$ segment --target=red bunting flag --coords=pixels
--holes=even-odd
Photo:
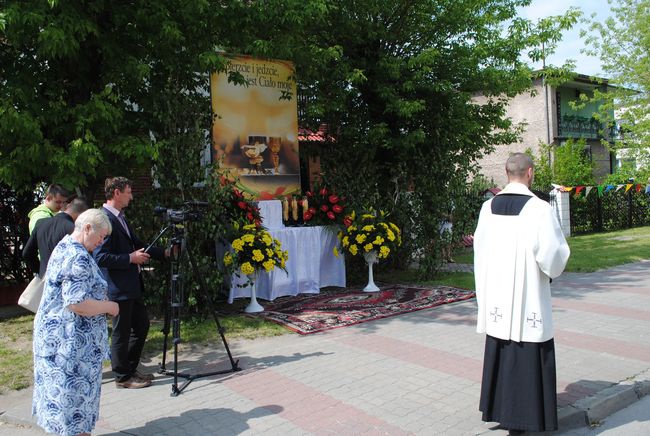
[[[580,192],[586,187],[582,185],[581,186],[577,186],[575,191],[575,195],[577,196],[581,193]]]
[[[637,193],[641,191],[642,187],[642,185],[641,184],[637,184],[636,187],[636,191]]]

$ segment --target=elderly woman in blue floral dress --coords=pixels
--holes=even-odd
[[[38,425],[48,432],[66,436],[90,434],[98,418],[103,360],[109,358],[106,314],[114,316],[119,312],[119,304],[107,300],[107,284],[91,254],[111,231],[111,225],[106,215],[100,210],[90,209],[77,217],[73,234],[64,237],[54,249],[49,260],[42,299],[34,321],[34,386],[32,412],[37,418]]]

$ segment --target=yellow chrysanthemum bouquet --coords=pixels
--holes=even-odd
[[[262,227],[255,224],[245,224],[235,223],[233,226],[233,239],[231,245],[232,250],[228,252],[224,255],[224,265],[233,272],[238,275],[244,274],[249,278],[257,272],[262,270],[270,273],[274,268],[279,268],[286,271],[285,265],[288,258],[288,252],[282,250],[280,241],[272,237],[267,230]]]
[[[382,211],[378,213],[372,211],[357,216],[354,212],[351,216],[353,222],[344,230],[338,233],[341,246],[344,252],[353,256],[362,255],[368,265],[368,283],[363,290],[367,292],[375,292],[381,290],[375,284],[373,278],[373,264],[395,252],[402,242],[400,229],[393,223],[386,219],[387,215]],[[335,247],[335,256],[338,254]]]
[[[354,256],[359,254],[363,255],[374,252],[376,255],[377,259],[385,259],[401,245],[401,231],[394,223],[387,221],[385,212],[381,211],[379,213],[371,212],[358,215],[358,217],[354,212],[351,216],[353,222],[345,229],[339,233],[339,238],[343,251]]]

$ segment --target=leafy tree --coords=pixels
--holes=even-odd
[[[608,125],[619,124],[619,135],[616,142],[617,148],[632,148],[642,152],[650,146],[650,67],[650,0],[610,0],[613,16],[608,18],[603,22],[598,22],[593,16],[589,21],[591,25],[588,32],[583,32],[588,48],[584,51],[600,58],[605,75],[609,80],[608,91],[596,90],[593,97],[595,101],[603,100],[603,104],[598,115],[600,120]]]
[[[560,146],[555,146],[547,144],[540,144],[540,157],[532,156],[535,164],[535,179],[533,183],[533,189],[537,189],[542,191],[547,192],[551,189],[551,184],[557,184],[567,186],[595,184],[595,181],[593,173],[594,165],[587,153],[585,147],[586,144],[584,139],[576,140],[570,139]],[[553,154],[552,162],[549,162],[548,156],[551,149]],[[527,152],[531,154],[529,149]]]
[[[154,1],[113,3],[102,1],[52,1],[4,1],[0,22],[0,134],[0,180],[20,191],[30,191],[41,181],[58,181],[72,187],[82,187],[91,199],[107,175],[132,176],[133,172],[147,173],[154,169],[154,176],[160,188],[136,199],[129,211],[130,218],[143,240],[150,240],[162,223],[152,215],[153,205],[178,208],[184,201],[207,195],[194,189],[195,182],[205,179],[205,169],[201,167],[201,157],[205,151],[210,117],[208,71],[224,69],[226,60],[215,48],[219,41],[223,47],[255,25],[242,18],[247,7],[243,2],[175,1],[162,2]],[[202,230],[190,225],[196,257],[202,267],[209,263],[205,248],[227,225],[211,219]],[[166,276],[164,266],[157,276],[163,289]],[[219,284],[219,274],[211,274],[208,278],[212,284]]]
[[[638,168],[635,164],[628,162],[624,162],[620,168],[617,168],[615,172],[607,176],[607,178],[602,182],[607,185],[612,184],[626,184],[631,182],[645,184],[650,180],[650,168]]]
[[[117,173],[129,176],[133,169],[149,169],[156,158],[165,157],[180,165],[193,157],[181,160],[162,148],[171,141],[172,132],[204,131],[209,126],[208,71],[224,69],[225,60],[215,49],[223,34],[237,34],[233,20],[245,7],[241,2],[179,1],[160,2],[151,0],[134,4],[130,2],[31,0],[4,2],[0,20],[0,169],[0,180],[18,190],[30,190],[40,181],[58,181],[70,187],[85,187],[91,197],[106,175]],[[246,20],[239,20],[240,31],[246,31]],[[187,169],[179,170],[178,174],[188,174]],[[203,132],[200,146],[205,144]]]
[[[104,176],[110,167],[127,168],[142,164],[155,153],[145,129],[124,88],[125,82],[142,83],[140,71],[133,71],[129,50],[138,43],[129,37],[129,5],[98,1],[92,2],[21,1],[4,3],[0,41],[0,76],[3,84],[0,97],[0,180],[17,189],[31,189],[38,181],[58,181],[71,187],[92,185],[95,179]]]

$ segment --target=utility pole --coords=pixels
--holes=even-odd
[[[544,116],[546,132],[546,142],[548,146],[548,158],[549,166],[553,168],[551,160],[552,159],[551,142],[550,128],[549,105],[548,91],[545,76],[545,66],[545,46],[542,40],[542,82],[544,94],[545,106],[544,105],[545,112]]]

